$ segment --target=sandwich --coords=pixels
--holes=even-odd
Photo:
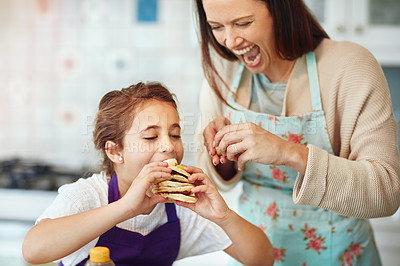
[[[193,203],[197,202],[197,198],[192,192],[191,194],[191,189],[196,186],[187,179],[191,175],[183,169],[183,166],[177,164],[176,159],[169,159],[164,161],[168,163],[168,167],[172,170],[170,178],[157,180],[152,189],[153,194],[157,194],[162,196],[166,198],[172,202],[179,201]]]

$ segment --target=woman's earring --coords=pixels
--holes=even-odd
[[[122,155],[120,158],[119,156],[119,161],[122,162],[123,160]]]

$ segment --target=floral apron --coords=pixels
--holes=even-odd
[[[251,162],[247,162],[244,167],[243,174],[243,191],[239,199],[239,214],[246,219],[262,229],[270,239],[275,251],[275,265],[378,265],[382,265],[375,244],[371,226],[368,220],[341,216],[334,212],[317,207],[294,204],[292,198],[293,188],[298,172],[291,168],[284,166],[267,165]],[[233,83],[228,103],[237,110],[228,107],[226,116],[234,123],[252,122],[286,140],[304,145],[313,144],[333,154],[327,130],[325,115],[322,108],[315,54],[311,52],[306,55],[313,109],[311,113],[299,116],[287,117],[280,117],[252,111],[244,108],[234,101],[244,68],[243,63],[239,69]]]

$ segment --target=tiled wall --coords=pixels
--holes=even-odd
[[[117,1],[99,0],[36,0],[32,1],[18,0],[0,0],[0,86],[1,90],[0,105],[0,160],[12,157],[33,158],[56,164],[64,164],[71,167],[96,165],[97,154],[93,148],[91,135],[93,118],[100,98],[109,90],[122,88],[141,81],[161,81],[178,96],[180,113],[183,120],[183,139],[185,146],[189,147],[193,136],[197,107],[197,97],[203,76],[201,68],[200,52],[194,26],[193,12],[191,0],[166,0],[158,1],[156,22],[138,22],[138,0],[121,0]],[[193,161],[193,154],[187,149],[185,160],[189,162]]]

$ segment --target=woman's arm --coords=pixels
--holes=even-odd
[[[333,148],[334,155],[330,154],[324,150],[315,146],[309,145],[309,150],[307,166],[304,176],[299,174],[294,187],[293,198],[296,204],[310,205],[328,209],[345,216],[350,216],[362,218],[372,218],[392,215],[398,209],[400,202],[400,164],[397,135],[397,126],[393,114],[389,89],[383,71],[370,52],[356,44],[347,42],[324,41],[321,47],[316,50],[317,62],[321,85],[321,94],[323,106],[326,116],[329,137]],[[291,106],[295,106],[301,91],[287,100]]]

